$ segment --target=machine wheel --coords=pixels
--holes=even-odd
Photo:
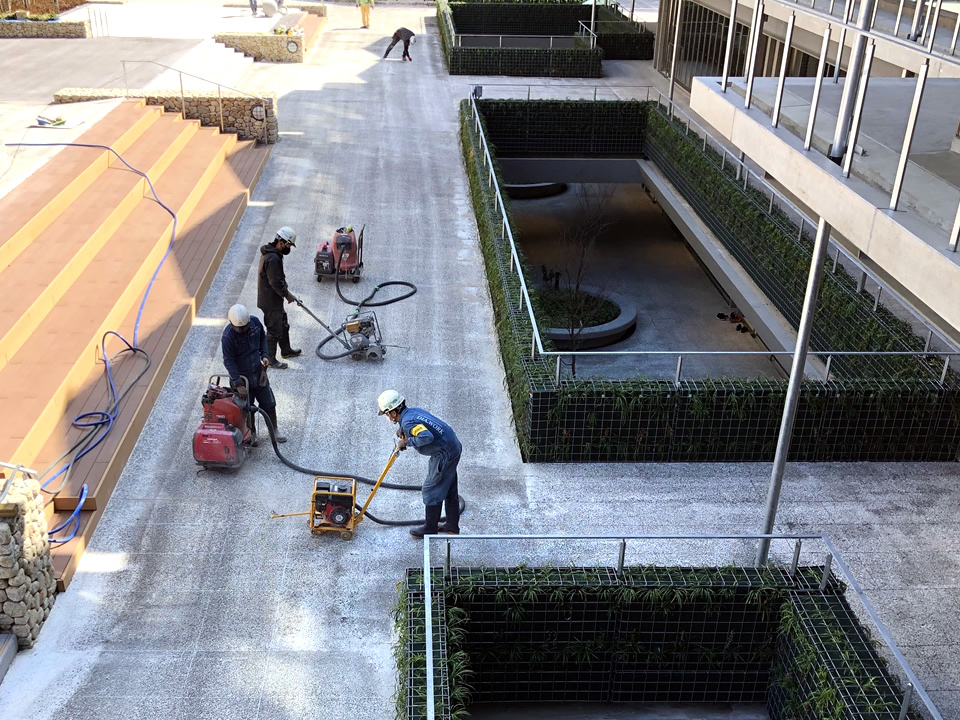
[[[353,533],[349,531],[341,531],[340,536],[341,540],[346,541],[350,541],[353,537]]]
[[[322,277],[321,275],[317,275],[316,278],[318,283],[321,283],[322,281]]]
[[[352,279],[352,283],[356,284],[359,283],[360,277],[358,276],[354,276]]]

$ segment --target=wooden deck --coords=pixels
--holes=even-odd
[[[6,409],[0,421],[0,456],[39,469],[60,467],[59,459],[83,434],[71,422],[80,413],[106,409],[110,401],[99,344],[105,331],[114,330],[132,342],[140,301],[156,266],[169,245],[171,217],[153,201],[142,179],[91,150],[68,148],[0,202],[0,216],[16,207],[21,229],[6,226],[0,240],[0,256],[8,259],[1,272],[4,302],[18,303],[17,317],[0,319],[0,333],[6,353],[0,360],[0,396]],[[267,159],[270,146],[259,146],[136,103],[124,102],[81,138],[81,142],[121,143],[126,161],[148,172],[162,201],[178,212],[178,238],[154,284],[140,323],[139,346],[151,355],[151,365],[122,401],[112,432],[76,465],[61,491],[47,503],[49,527],[59,524],[76,508],[82,486],[89,487],[77,538],[52,550],[61,588],[65,588],[142,428],[229,243]],[[126,354],[113,364],[114,384],[119,390],[146,366],[141,356]],[[22,283],[20,295],[8,289],[23,277],[41,278],[40,282]],[[111,356],[124,347],[115,337],[106,344]],[[50,490],[60,485],[62,477],[51,483]],[[27,214],[44,215],[42,222]]]

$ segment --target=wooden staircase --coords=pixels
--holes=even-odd
[[[173,219],[154,199],[145,180],[104,149],[68,147],[0,201],[0,302],[5,310],[0,319],[0,458],[40,470],[56,462],[83,433],[70,424],[79,413],[105,409],[109,401],[101,348],[103,333],[114,330],[132,343],[139,306],[154,271],[169,246]],[[153,357],[149,368],[125,399],[110,435],[75,466],[63,489],[47,504],[49,528],[60,524],[76,507],[83,484],[88,486],[77,537],[53,550],[61,588],[65,588],[140,432],[232,236],[268,156],[270,146],[259,146],[135,100],[125,101],[79,139],[79,143],[111,146],[132,166],[147,173],[161,201],[178,214],[177,240],[154,284],[140,321],[139,345]],[[120,388],[145,367],[144,361],[128,353],[113,365],[115,385]],[[109,356],[124,347],[115,337],[106,344]]]

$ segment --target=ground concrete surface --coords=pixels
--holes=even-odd
[[[180,718],[272,720],[313,717],[387,720],[393,716],[392,606],[403,569],[422,563],[422,546],[404,531],[364,522],[352,543],[310,536],[304,518],[269,520],[268,513],[306,510],[312,479],[285,468],[265,446],[236,474],[197,473],[190,450],[206,376],[222,371],[218,342],[228,307],[239,301],[255,306],[257,249],[283,224],[296,228],[299,242],[286,263],[292,291],[325,320],[339,322],[349,312],[328,283],[317,284],[311,273],[315,245],[343,223],[366,224],[365,278],[343,291],[356,298],[384,279],[408,279],[420,287],[416,297],[378,312],[389,351],[384,363],[322,362],[312,352],[324,331],[303,312],[290,308],[293,342],[306,351],[288,370],[271,372],[288,456],[305,466],[375,476],[392,448],[393,428],[374,411],[378,392],[392,386],[449,421],[464,442],[460,489],[468,504],[462,527],[469,533],[663,534],[757,532],[762,519],[769,465],[524,465],[513,434],[475,226],[457,144],[457,101],[467,95],[470,78],[447,77],[429,7],[377,8],[371,30],[359,30],[355,7],[332,6],[326,27],[305,65],[256,65],[243,89],[271,89],[279,94],[281,135],[243,221],[69,589],[60,596],[35,648],[18,655],[0,688],[0,720]],[[945,717],[960,717],[960,578],[959,467],[954,464],[917,465],[789,465],[777,530],[825,532],[833,536]],[[455,562],[581,561],[593,552],[555,542],[527,549],[523,543],[483,541],[455,553]],[[745,544],[695,545],[682,552],[664,541],[632,545],[627,562],[685,559],[748,562],[752,549]],[[416,518],[423,512],[418,493],[383,491],[372,508],[380,518]],[[427,29],[413,50],[413,63],[379,59],[394,28]],[[426,462],[412,453],[403,454],[388,479],[411,484],[421,481]],[[649,65],[635,64],[634,85],[649,76]],[[615,64],[618,82],[630,77],[627,64]],[[776,548],[777,556],[789,561],[790,548]],[[615,545],[602,556],[615,563]]]

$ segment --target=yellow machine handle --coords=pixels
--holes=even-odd
[[[372,500],[393,464],[399,455],[400,449],[394,449],[386,465],[373,488],[367,498],[361,510],[354,520],[354,525],[361,522]]]
[[[305,512],[300,512],[281,514],[271,514],[269,519],[274,519],[290,517],[310,515],[311,514],[310,510]]]

